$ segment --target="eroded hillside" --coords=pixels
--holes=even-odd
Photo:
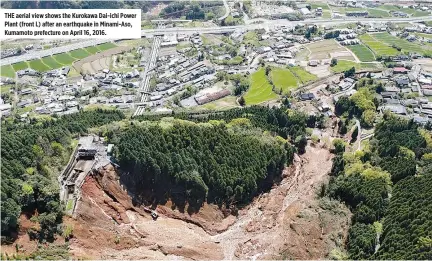
[[[332,163],[330,154],[327,149],[308,146],[305,155],[296,156],[294,164],[285,170],[282,182],[257,198],[247,207],[239,211],[237,216],[230,215],[228,211],[222,211],[214,205],[204,205],[198,213],[190,215],[171,208],[170,202],[156,207],[160,217],[155,222],[142,208],[133,206],[131,198],[120,184],[118,174],[110,164],[92,177],[88,177],[83,186],[82,196],[77,208],[75,219],[69,219],[65,222],[74,226],[74,231],[70,246],[72,256],[87,258],[118,259],[171,259],[175,257],[183,257],[189,259],[246,259],[250,258],[269,259],[313,259],[326,258],[333,249],[338,248],[344,243],[347,233],[350,217],[349,211],[338,203],[325,199],[319,199],[317,192],[323,182],[327,182]]]

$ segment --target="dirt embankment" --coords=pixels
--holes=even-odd
[[[227,215],[227,211],[222,211],[212,205],[204,205],[198,213],[191,215],[172,209],[170,203],[156,208],[160,216],[155,222],[142,208],[133,206],[131,198],[120,183],[118,175],[112,166],[108,166],[85,180],[74,218],[65,218],[64,223],[73,227],[73,237],[70,241],[70,252],[73,258],[98,259],[205,259],[209,260],[230,259],[327,259],[329,254],[334,248],[342,248],[346,238],[351,213],[341,204],[327,199],[318,199],[317,192],[323,183],[327,182],[332,163],[330,153],[326,149],[308,146],[304,155],[295,158],[294,164],[284,171],[284,178],[281,183],[255,199],[247,208],[240,210],[238,216]],[[22,215],[20,235],[17,241],[23,254],[36,250],[36,242],[29,239],[25,229],[36,226]],[[14,253],[14,245],[9,245],[3,252]],[[59,237],[57,241],[63,244],[64,240]]]

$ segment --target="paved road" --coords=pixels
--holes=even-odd
[[[373,18],[375,19],[367,18],[362,18],[330,19],[312,19],[301,21],[289,21],[285,19],[272,20],[268,20],[258,19],[263,22],[259,24],[252,24],[232,26],[218,27],[204,27],[186,28],[176,27],[172,28],[160,29],[147,29],[141,31],[143,36],[158,34],[162,34],[166,32],[174,32],[186,34],[191,33],[223,33],[232,32],[239,29],[259,29],[267,27],[288,26],[294,26],[298,24],[317,24],[334,25],[346,23],[365,22],[370,22],[374,23],[379,22],[383,23],[388,22],[413,22],[428,21],[432,20],[432,15],[427,17],[415,18]],[[249,23],[253,23],[254,19],[249,19]]]
[[[355,119],[357,128],[358,128],[358,132],[357,139],[356,139],[358,143],[358,147],[357,150],[358,152],[361,148],[361,127],[360,123],[358,119]]]
[[[251,30],[256,29],[268,28],[280,26],[294,26],[298,24],[322,24],[329,25],[345,23],[362,22],[411,22],[430,21],[432,20],[432,16],[427,17],[413,18],[376,18],[372,19],[368,18],[352,18],[332,20],[333,19],[313,19],[301,21],[290,21],[281,19],[277,20],[263,20],[261,24],[251,24],[234,26],[218,27],[210,27],[182,28],[178,27],[170,28],[146,29],[142,30],[142,36],[147,36],[160,35],[168,32],[175,33],[189,34],[198,33],[228,33],[236,30],[243,29],[243,30],[247,29]],[[93,40],[85,41],[72,44],[34,52],[14,57],[9,57],[1,60],[0,65],[6,65],[39,58],[56,54],[70,51],[111,41],[108,39],[95,39]],[[248,22],[253,23],[255,19],[249,19]]]
[[[155,67],[160,46],[162,40],[160,36],[156,37],[155,36],[153,43],[150,55],[148,58],[147,63],[145,69],[141,74],[142,81],[140,83],[139,90],[142,91],[142,95],[140,100],[142,104],[143,103],[147,101],[149,97],[149,94],[148,94],[150,86],[150,80],[154,72],[153,69]],[[143,106],[138,106],[134,114],[134,116],[140,115],[145,111],[145,107]]]
[[[229,6],[227,2],[227,0],[223,0],[224,6],[225,6],[225,10],[226,10],[224,15],[221,17],[217,19],[220,21],[221,21],[228,17],[230,12]]]

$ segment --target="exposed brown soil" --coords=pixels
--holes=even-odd
[[[176,258],[217,260],[224,259],[321,259],[326,258],[332,249],[341,247],[346,238],[350,217],[349,211],[340,204],[328,200],[318,199],[316,192],[327,179],[332,164],[331,155],[326,149],[308,146],[305,154],[296,158],[294,164],[284,171],[284,179],[270,191],[258,197],[235,217],[213,205],[205,205],[195,214],[190,215],[173,208],[171,202],[157,208],[160,217],[155,221],[142,208],[133,206],[131,198],[121,185],[115,170],[110,164],[95,175],[87,177],[82,188],[82,194],[77,206],[74,218],[65,218],[65,224],[74,226],[73,237],[70,241],[70,253],[74,258],[97,259],[172,259]]]

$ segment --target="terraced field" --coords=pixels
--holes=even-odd
[[[29,63],[29,67],[40,72],[44,72],[50,70],[51,68],[44,64],[40,59],[35,59],[37,60],[32,60],[27,63]]]
[[[336,66],[331,67],[331,70],[336,73],[339,73],[347,70],[353,67],[355,67],[356,70],[367,69],[372,69],[376,68],[381,65],[374,63],[357,63],[349,61],[341,60],[339,60]]]
[[[15,76],[15,72],[12,66],[10,65],[5,65],[0,67],[0,75],[4,77],[14,78]]]
[[[282,91],[282,93],[288,93],[291,89],[295,89],[298,85],[298,81],[294,74],[288,69],[280,68],[273,68],[271,72],[271,78],[276,89]]]
[[[89,47],[85,48],[86,51],[91,54],[94,54],[100,50],[96,47],[94,46]]]
[[[60,53],[62,54],[57,54],[52,57],[60,63],[64,65],[70,64],[76,60],[76,59],[72,57],[67,53]]]
[[[259,104],[263,102],[275,99],[278,97],[272,90],[272,87],[268,81],[265,74],[265,70],[266,69],[262,68],[251,75],[250,82],[251,80],[251,84],[249,89],[244,96],[245,101],[247,105]]]
[[[307,83],[315,80],[319,78],[315,75],[308,72],[301,67],[297,66],[295,67],[290,67],[291,72],[294,74],[301,83],[305,84]]]
[[[316,8],[320,7],[324,10],[329,10],[329,7],[327,3],[323,2],[310,2],[311,7],[312,9],[316,9]]]
[[[50,56],[42,58],[42,62],[46,65],[51,68],[59,68],[63,66],[63,65],[56,61],[52,56]]]
[[[84,58],[90,55],[91,54],[84,49],[78,49],[70,52],[70,56],[75,58],[80,59]]]
[[[414,52],[422,54],[431,54],[432,52],[432,47],[431,49],[428,45],[422,46],[416,43],[407,41],[407,40],[399,38],[388,33],[376,33],[372,34],[372,38],[373,37],[379,41],[380,41],[388,45],[395,45],[400,48],[405,52]]]
[[[399,54],[398,50],[380,41],[379,41],[370,35],[368,34],[364,34],[359,37],[359,38],[362,42],[368,46],[375,54],[375,55],[384,56],[393,56]]]
[[[16,71],[24,69],[29,67],[38,71],[42,72],[63,67],[64,66],[70,66],[74,62],[80,59],[85,58],[97,52],[107,50],[118,46],[113,43],[106,43],[100,45],[84,48],[86,49],[79,49],[66,53],[57,54],[52,56],[48,56],[41,59],[37,59],[30,61],[26,62],[22,62],[14,64],[10,67],[2,67],[2,76],[11,77],[12,76],[11,69],[12,68],[15,74]]]
[[[101,51],[102,51],[110,49],[115,47],[118,46],[110,42],[102,44],[95,46]]]
[[[16,71],[25,69],[29,67],[27,62],[20,62],[18,63],[12,64],[12,66],[15,71],[16,73]]]
[[[364,45],[360,45],[355,45],[347,46],[347,48],[351,50],[359,59],[360,61],[365,62],[371,62],[376,60],[374,55],[371,50]]]

